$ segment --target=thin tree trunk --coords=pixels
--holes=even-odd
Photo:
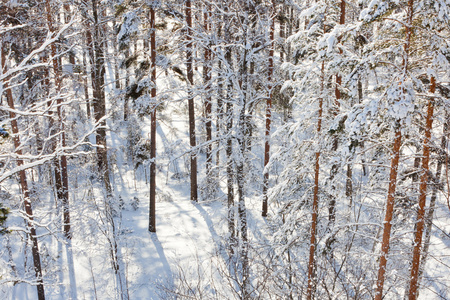
[[[391,224],[394,208],[394,204],[397,181],[397,177],[400,153],[400,149],[402,140],[400,120],[397,120],[395,126],[395,138],[393,148],[393,157],[391,161],[391,166],[389,184],[387,201],[383,232],[383,238],[381,248],[381,255],[379,263],[375,300],[381,300],[383,297],[383,290],[385,278],[387,259],[390,243],[390,237],[392,224]],[[408,7],[406,33],[406,38],[404,48],[405,55],[403,59],[403,64],[404,74],[407,74],[408,61],[410,44],[412,32],[411,28],[413,17],[413,8],[414,0],[409,0]]]
[[[89,91],[87,75],[87,70],[88,64],[87,66],[86,54],[84,50],[83,52],[83,58],[84,72],[83,79],[84,89],[84,93],[86,104],[86,108],[87,118],[90,119],[91,117],[91,111],[90,102]]]
[[[234,252],[234,248],[236,245],[235,221],[234,200],[234,185],[233,162],[233,150],[232,139],[231,134],[233,126],[232,84],[231,78],[227,77],[227,87],[226,110],[226,154],[227,162],[226,166],[227,178],[227,193],[228,215],[228,226],[230,237],[230,253],[233,254]],[[228,68],[232,69],[232,51],[230,47],[231,46],[227,46],[225,57],[227,62]],[[230,36],[228,30],[226,33],[226,41],[229,41]],[[229,73],[230,69],[227,73]]]
[[[416,156],[414,160],[413,168],[412,183],[414,184],[414,188],[416,187],[415,182],[416,184],[419,179],[419,177],[420,169],[419,171],[420,163],[421,159],[419,154],[421,149],[419,148],[421,148],[418,143],[416,146]]]
[[[267,195],[269,180],[269,173],[266,169],[269,162],[270,154],[270,143],[269,139],[270,135],[271,120],[272,108],[272,80],[274,65],[273,66],[274,48],[274,42],[275,20],[275,0],[272,3],[273,14],[271,23],[270,28],[270,44],[271,44],[269,52],[268,78],[268,95],[266,109],[266,117],[265,140],[264,163],[263,188],[263,195],[262,214],[263,218],[267,216],[268,208],[268,195]]]
[[[336,74],[335,99],[335,103],[332,114],[335,118],[339,112],[340,107],[341,93],[340,89],[342,82],[342,78],[340,74]],[[329,217],[330,227],[334,225],[336,214],[336,200],[334,192],[330,197],[329,208]],[[331,189],[335,192],[336,186],[333,181],[340,167],[338,164],[334,164],[331,169],[330,179],[331,183]],[[341,1],[340,6],[340,20],[339,25],[345,25],[346,10],[345,1]],[[338,147],[338,136],[335,135],[331,151],[336,152]],[[339,49],[339,52],[342,56],[342,49]],[[338,45],[340,42],[340,38],[338,38]],[[335,133],[337,135],[340,133]]]
[[[297,22],[294,14],[294,10],[293,6],[289,6],[291,7],[288,10],[289,17],[288,20],[288,24],[287,35],[288,37],[292,35],[295,24]],[[292,53],[292,48],[290,43],[287,44],[286,61],[289,62],[291,61]]]
[[[226,133],[226,148],[225,146],[226,160],[227,186],[228,229],[230,238],[229,239],[229,249],[230,257],[234,256],[237,245],[237,237],[235,225],[234,181],[233,162],[233,142],[232,138],[233,118],[233,84],[230,75],[233,71],[232,49],[231,42],[230,23],[229,16],[227,15],[228,9],[226,1],[221,1],[221,7],[225,12],[223,23],[224,25],[225,55],[225,62],[223,63],[224,69],[223,76],[224,74],[224,82],[226,82],[226,97],[225,101],[226,105],[225,117],[226,121],[225,127]]]
[[[59,164],[61,180],[61,190],[58,190],[57,196],[62,203],[63,209],[63,220],[65,237],[71,240],[70,223],[69,198],[68,185],[67,159],[65,155],[61,155]],[[51,49],[52,61],[53,65],[55,85],[57,95],[61,92],[62,85],[61,74],[61,66],[57,58],[57,51],[55,43],[50,44]],[[66,146],[65,135],[64,117],[61,105],[62,105],[62,99],[57,97],[57,111],[59,119],[60,141],[62,149]],[[45,4],[46,6],[47,21],[50,32],[54,34],[55,30],[53,23],[51,11],[50,1],[46,0]],[[60,175],[55,172],[55,178]],[[55,168],[59,168],[57,164]],[[58,178],[56,178],[56,182],[58,182]]]
[[[219,138],[222,126],[223,120],[224,111],[223,94],[223,79],[219,77],[218,87],[217,106],[216,115],[217,113],[216,124],[216,136],[217,140],[216,161],[217,168],[220,164],[220,153],[221,143]],[[218,70],[222,70],[222,62],[220,59],[218,62]]]
[[[53,167],[52,168],[53,173],[54,177],[54,182],[56,193],[56,197],[58,200],[56,204],[58,208],[61,204],[64,196],[62,192],[63,192],[63,186],[61,174],[61,169],[60,162],[56,156],[52,162]],[[49,109],[48,115],[50,116],[49,119],[50,136],[55,136],[56,130],[54,123],[53,111]],[[50,89],[50,73],[48,68],[44,69],[45,76],[44,83]],[[50,144],[50,153],[54,153],[56,149],[56,141],[52,141]],[[46,105],[50,108],[52,105],[52,100],[48,100]],[[46,56],[42,56],[42,60],[45,64],[48,61]],[[50,92],[51,91],[47,90],[47,96],[49,97]]]
[[[36,283],[38,298],[40,300],[45,300],[45,294],[43,282],[41,262],[38,243],[36,235],[36,229],[34,223],[33,225],[34,218],[29,196],[29,192],[25,170],[23,168],[19,173],[20,183],[23,195],[23,203],[25,208],[26,218],[26,222],[28,229],[28,235],[32,243],[32,254],[37,285]],[[13,111],[15,110],[14,102],[12,92],[8,82],[9,78],[5,78],[3,81],[3,88],[6,92],[7,102],[10,109],[9,115],[11,120],[11,125],[15,150],[18,157],[17,164],[19,168],[23,166],[23,160],[21,159],[22,153],[20,149],[21,143],[20,144],[19,132],[16,115]],[[6,73],[6,55],[3,42],[1,46],[1,57],[2,73]]]
[[[211,111],[212,107],[211,88],[211,70],[210,66],[211,62],[211,49],[209,43],[204,50],[204,56],[203,73],[205,88],[205,94],[206,94],[204,106],[205,106],[205,115],[206,121],[205,125],[206,129],[206,140],[207,144],[206,151],[206,176],[207,180],[211,180],[212,164],[212,146],[211,142],[212,138],[212,128]],[[209,34],[210,29],[208,15],[209,17],[210,5],[205,3],[204,18],[204,25],[205,33]]]
[[[419,197],[419,206],[417,216],[414,244],[412,264],[410,280],[409,299],[411,300],[415,300],[417,295],[418,287],[419,271],[422,241],[423,232],[425,223],[424,216],[425,218],[425,209],[427,190],[428,176],[429,168],[430,148],[429,144],[431,139],[431,133],[433,120],[434,106],[434,98],[430,98],[428,103],[425,132],[425,135],[423,143],[422,174],[420,178]],[[436,82],[433,76],[431,78],[430,94],[435,94]]]
[[[349,162],[349,164],[347,164],[347,171],[346,176],[347,174],[346,182],[346,186],[345,193],[347,198],[349,202],[349,207],[352,207],[353,197],[352,199],[353,191],[353,187],[352,170],[352,166]]]
[[[286,23],[285,21],[286,19],[284,6],[282,6],[280,10],[279,17],[280,26],[279,27],[280,47],[280,62],[283,63],[285,59],[285,48],[286,28]],[[273,7],[276,3],[272,3]],[[273,24],[270,26],[274,26]],[[272,40],[273,42],[273,37]]]
[[[432,195],[430,201],[429,207],[425,221],[426,228],[425,229],[425,237],[424,244],[422,252],[422,258],[420,263],[419,274],[419,284],[423,274],[425,267],[426,261],[428,256],[428,252],[430,244],[433,221],[438,189],[441,184],[441,180],[442,168],[444,164],[448,158],[446,151],[448,145],[447,137],[449,125],[449,117],[447,114],[443,130],[443,135],[441,139],[441,154],[439,155],[435,178],[432,190]],[[416,293],[417,299],[419,294],[419,289]]]
[[[128,120],[129,110],[129,97],[125,96],[127,97],[124,97],[123,110],[123,119],[124,121]],[[126,89],[129,85],[129,71],[127,67],[125,70],[125,87]],[[125,58],[123,59],[127,60],[129,57],[130,52],[128,48],[126,50],[125,48],[124,54]]]
[[[155,212],[156,182],[156,114],[156,29],[155,24],[156,20],[155,15],[155,7],[152,5],[150,8],[150,25],[151,63],[151,78],[152,84],[151,95],[153,103],[151,114],[151,126],[150,149],[150,195],[149,230],[151,232],[156,232]]]
[[[390,234],[392,225],[391,223],[393,214],[397,176],[400,153],[401,140],[402,138],[401,133],[400,126],[397,121],[395,132],[395,139],[393,147],[393,157],[391,163],[390,179],[389,184],[387,203],[384,224],[382,245],[381,249],[382,253],[380,258],[378,274],[376,294],[375,300],[381,300],[385,276],[388,251],[389,251],[390,238]]]
[[[319,163],[320,156],[320,152],[316,152],[315,157],[314,189],[312,211],[312,219],[310,233],[310,248],[308,268],[308,277],[307,296],[307,300],[310,300],[314,298],[315,291],[316,287],[316,281],[315,277],[316,273],[315,266],[316,266],[315,259],[316,237],[317,229],[318,209],[319,177],[320,164]],[[319,102],[318,120],[317,129],[317,133],[320,134],[321,130],[322,123],[323,107],[323,100],[322,95],[320,95]],[[322,76],[321,81],[321,93],[324,89],[324,71],[325,65],[323,61],[322,63],[321,72]]]
[[[216,77],[217,83],[217,89],[218,89],[217,93],[216,122],[216,137],[217,141],[216,160],[216,167],[219,167],[220,163],[221,141],[219,138],[222,128],[223,124],[224,110],[224,100],[223,102],[224,92],[223,88],[224,84],[224,72],[222,72],[223,67],[223,63],[221,59],[218,59],[218,64],[217,68],[219,71],[217,78]],[[217,36],[220,40],[223,36],[223,30],[222,32],[223,23],[221,19],[216,26],[218,27],[212,27],[212,31],[217,30]],[[223,53],[223,48],[217,48],[221,54]],[[210,24],[215,24],[215,21]],[[212,12],[210,12],[211,17]],[[214,58],[211,59],[214,60]]]
[[[197,172],[197,157],[195,149],[196,145],[195,119],[194,100],[193,92],[192,90],[194,86],[193,59],[192,27],[191,4],[191,0],[186,0],[185,4],[185,8],[187,27],[186,39],[187,41],[187,60],[186,64],[187,68],[187,77],[189,86],[188,99],[189,121],[189,136],[191,149],[190,160],[190,187],[191,189],[190,194],[191,200],[197,202],[198,200]]]
[[[114,81],[116,90],[120,90],[121,88],[120,79],[119,60],[119,56],[120,54],[117,40],[118,39],[114,38],[112,40],[112,46],[114,50],[115,54],[113,59],[114,65]],[[114,17],[113,22],[113,28],[116,28],[116,20]],[[145,51],[147,50],[146,48]]]

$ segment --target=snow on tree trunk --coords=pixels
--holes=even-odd
[[[189,139],[191,148],[190,159],[190,196],[191,200],[197,202],[198,200],[197,169],[197,160],[196,141],[195,118],[194,98],[192,90],[194,86],[193,54],[192,31],[191,0],[186,0],[185,3],[186,25],[187,25],[186,36],[187,44],[186,59],[187,57],[186,65],[187,69],[188,89],[188,104],[189,126]]]
[[[268,73],[268,83],[269,81],[268,90],[269,91],[268,95],[266,107],[265,138],[264,161],[264,169],[268,165],[270,156],[270,140],[269,142],[272,113],[272,81],[273,73],[274,65],[273,67],[274,45],[275,17],[273,15],[272,18],[270,28],[270,43]],[[263,218],[267,216],[268,208],[268,198],[267,194],[269,182],[269,174],[268,170],[264,170],[263,179],[263,193],[262,214]],[[275,15],[275,0],[272,3],[273,14]]]
[[[156,232],[156,217],[155,213],[156,197],[156,29],[155,25],[156,21],[155,12],[156,7],[152,6],[150,8],[150,36],[151,66],[151,80],[152,84],[151,93],[153,104],[151,112],[151,124],[150,147],[150,200],[149,223],[149,232]]]
[[[41,261],[38,242],[36,235],[36,228],[33,222],[34,222],[33,212],[30,201],[28,184],[25,169],[21,169],[19,172],[19,178],[23,196],[23,203],[25,210],[26,217],[25,218],[28,231],[28,235],[31,241],[32,253],[35,275],[37,284],[36,284],[38,299],[41,300],[45,300],[45,295],[42,272]],[[17,164],[19,168],[23,166],[25,162],[20,158],[22,155],[21,144],[19,134],[19,130],[15,112],[14,113],[15,108],[13,96],[11,88],[9,86],[9,78],[5,77],[3,81],[3,90],[6,90],[7,103],[10,109],[9,116],[11,120],[11,124],[15,149],[15,153],[18,155]],[[1,59],[2,73],[7,73],[5,46],[4,41],[1,46]]]

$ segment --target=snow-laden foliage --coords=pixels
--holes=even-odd
[[[62,299],[376,299],[381,270],[386,271],[381,296],[388,300],[409,298],[413,254],[420,216],[419,197],[425,195],[425,217],[419,269],[419,299],[448,299],[450,294],[448,246],[448,148],[450,80],[449,0],[423,1],[410,0],[310,1],[155,1],[91,0],[80,2],[47,0],[41,1],[5,1],[0,6],[0,44],[2,52],[0,79],[0,294],[6,299],[44,298]],[[193,158],[197,160],[198,202],[190,201]],[[149,232],[149,200],[154,195],[156,199],[156,232]],[[391,221],[386,221],[390,198],[393,204]],[[64,171],[67,175],[68,198],[64,198]],[[267,216],[260,210],[264,199],[268,200]],[[156,16],[154,29],[150,28],[151,10]],[[153,178],[156,182],[156,193],[150,192]],[[385,252],[387,264],[381,264]]]

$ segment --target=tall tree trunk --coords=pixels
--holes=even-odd
[[[25,170],[23,169],[19,171],[20,183],[23,195],[23,204],[25,208],[26,218],[26,222],[28,230],[28,235],[32,243],[32,254],[37,285],[36,283],[38,298],[40,300],[45,300],[45,294],[43,282],[41,262],[39,251],[39,247],[36,235],[36,229],[33,223],[34,221],[33,213],[29,196],[29,192]],[[11,120],[11,125],[15,150],[18,157],[17,164],[19,168],[23,166],[22,153],[20,149],[21,145],[19,135],[18,123],[16,118],[14,102],[11,88],[9,86],[8,78],[3,79],[3,88],[6,92],[7,102],[10,109],[9,115]],[[2,74],[6,73],[7,69],[6,64],[5,42],[3,42],[1,46],[1,58]]]
[[[393,214],[394,206],[395,194],[397,177],[400,152],[401,141],[402,137],[399,122],[397,122],[395,132],[395,138],[393,148],[393,157],[391,161],[391,167],[388,194],[384,224],[383,237],[381,249],[382,253],[380,258],[378,274],[376,295],[375,299],[380,300],[382,299],[382,294],[384,282],[384,276],[386,271],[387,255],[389,250],[390,238],[390,234],[392,225],[391,223]]]
[[[331,169],[330,179],[331,183],[331,187],[334,193],[331,195],[329,205],[329,217],[330,227],[334,225],[335,220],[336,208],[335,209],[336,203],[336,195],[335,189],[336,191],[336,186],[334,182],[334,179],[340,167],[338,164],[334,164]],[[340,89],[342,82],[342,78],[340,74],[336,74],[335,91],[335,102],[334,107],[331,112],[335,118],[339,112],[340,107],[341,93]],[[340,18],[339,25],[345,25],[346,10],[345,1],[341,1],[340,8]],[[335,136],[333,142],[331,151],[336,152],[338,147],[338,136]],[[340,47],[339,52],[342,56],[343,51]],[[341,40],[339,36],[338,41],[338,45]]]
[[[69,199],[68,184],[67,159],[65,155],[61,155],[59,164],[60,170],[60,174],[55,173],[55,177],[61,176],[62,190],[59,190],[57,194],[59,199],[62,203],[63,209],[63,220],[65,237],[69,239],[71,238],[70,225]],[[58,62],[57,49],[55,43],[50,44],[51,49],[52,61],[53,65],[56,94],[60,93],[62,88],[61,71],[61,66],[59,60]],[[59,119],[60,143],[62,148],[66,147],[65,134],[64,117],[61,105],[62,105],[62,98],[57,98],[57,111]],[[51,34],[55,34],[55,29],[53,25],[50,0],[46,0],[45,4],[46,6],[47,22]],[[57,164],[55,168],[59,168]],[[58,178],[56,178],[56,182],[58,182]]]
[[[156,20],[155,15],[155,7],[152,5],[150,8],[150,27],[151,67],[151,78],[152,84],[151,95],[153,103],[151,114],[151,126],[150,149],[150,201],[149,224],[149,232],[156,232],[155,212],[156,180],[156,29],[155,24]]]
[[[102,27],[99,19],[98,10],[98,5],[97,0],[92,0],[92,7],[94,23],[94,35],[92,40],[93,44],[94,60],[93,67],[93,79],[94,113],[95,121],[100,124],[96,131],[97,156],[99,173],[104,183],[108,199],[112,197],[112,189],[109,176],[109,171],[107,151],[106,132],[106,121],[103,119],[106,114],[106,103],[104,87],[105,83],[104,41],[102,39]]]
[[[397,181],[397,177],[400,153],[400,149],[402,140],[400,120],[397,120],[395,126],[395,138],[393,148],[393,157],[391,161],[391,165],[387,200],[383,232],[383,238],[381,248],[381,255],[379,265],[377,280],[377,284],[375,296],[375,300],[381,300],[383,297],[383,289],[385,278],[387,259],[390,243],[390,237],[392,224],[391,224],[394,208],[394,204]],[[407,73],[409,53],[412,32],[411,28],[413,19],[413,8],[414,0],[409,0],[408,5],[406,33],[406,37],[404,47],[403,67],[404,71],[403,74]]]
[[[221,142],[219,138],[222,128],[223,119],[224,115],[223,88],[223,79],[219,76],[217,101],[216,116],[217,114],[216,121],[216,136],[217,140],[216,161],[217,168],[220,164],[220,154]],[[219,60],[218,63],[218,70],[222,70],[222,65],[223,65],[221,60]]]
[[[232,80],[229,76],[232,70],[233,63],[232,58],[232,50],[230,45],[227,45],[225,51],[226,68],[225,72],[227,88],[226,89],[226,155],[227,191],[228,221],[228,228],[230,236],[230,255],[234,254],[234,250],[236,246],[235,214],[234,193],[233,155],[233,142],[232,138],[233,118],[233,107],[232,100],[233,102]],[[226,16],[225,21],[226,26],[225,33],[225,39],[226,43],[230,43],[231,39],[228,24],[228,19]]]
[[[194,86],[193,59],[192,27],[191,2],[190,0],[185,0],[185,8],[187,27],[186,39],[187,41],[187,60],[186,64],[187,68],[187,76],[189,87],[188,97],[189,129],[189,136],[191,149],[190,162],[190,187],[191,189],[190,194],[191,200],[197,202],[198,200],[197,170],[197,154],[195,149],[196,145],[195,117],[194,100],[193,92],[192,90]]]
[[[307,296],[307,300],[310,300],[314,298],[315,291],[316,287],[316,277],[315,279],[316,271],[315,254],[317,229],[318,209],[319,177],[320,164],[319,163],[320,156],[320,152],[315,152],[315,163],[314,186],[313,198],[312,211],[312,219],[310,233],[310,248],[308,268],[308,277]],[[323,107],[323,99],[321,94],[319,100],[319,107],[318,116],[317,133],[320,134],[321,130],[322,123]],[[325,64],[326,63],[322,62],[321,73],[322,76],[321,81],[321,93],[324,91],[324,87],[325,75]]]
[[[425,223],[424,216],[425,218],[425,209],[427,190],[428,176],[429,168],[430,148],[429,144],[431,139],[431,133],[433,120],[434,106],[434,98],[430,98],[428,104],[426,121],[425,134],[423,143],[422,172],[420,179],[419,196],[419,204],[417,216],[414,244],[412,264],[410,280],[409,299],[411,300],[415,300],[417,295],[418,287],[419,271],[422,241],[423,232]],[[431,78],[430,94],[435,94],[436,82],[433,76]]]
[[[425,220],[425,237],[424,244],[422,252],[422,258],[420,262],[419,275],[418,284],[419,284],[423,273],[425,268],[426,261],[428,256],[428,252],[430,244],[433,221],[438,189],[441,184],[441,180],[442,168],[444,164],[448,161],[448,156],[445,149],[447,149],[448,145],[448,140],[447,138],[449,126],[449,117],[447,113],[446,119],[443,130],[443,135],[441,139],[441,148],[440,150],[441,154],[439,155],[434,183],[432,187],[432,193],[431,197],[428,211]],[[417,299],[419,294],[419,289],[416,293]]]
[[[204,53],[203,78],[204,76],[205,94],[206,94],[204,106],[205,108],[205,115],[206,121],[205,125],[206,129],[206,140],[207,144],[206,151],[206,177],[209,182],[211,178],[212,172],[212,143],[211,145],[212,137],[212,125],[211,112],[212,108],[211,87],[211,50],[208,38],[208,43],[205,48]],[[210,27],[209,23],[210,21],[208,18],[210,14],[210,5],[205,3],[204,14],[204,29],[206,34],[209,35]],[[210,181],[208,184],[212,184]]]
[[[262,214],[263,218],[267,216],[268,208],[268,195],[267,195],[269,180],[269,173],[266,169],[269,161],[270,155],[270,143],[269,139],[270,135],[271,117],[272,111],[272,80],[274,65],[273,66],[274,48],[274,41],[275,19],[276,9],[275,4],[275,0],[272,3],[273,14],[271,23],[270,28],[270,47],[269,54],[268,77],[268,95],[266,109],[266,117],[265,140],[264,163],[263,188],[263,195]]]
[[[52,169],[54,177],[56,196],[58,200],[56,205],[59,207],[62,203],[63,196],[63,190],[64,190],[62,181],[60,161],[56,156],[52,163]],[[48,127],[50,128],[50,135],[53,136],[56,134],[56,129],[54,124],[55,122],[53,112],[50,108],[48,113],[49,117],[49,123]],[[50,73],[48,68],[45,68],[44,71],[45,76],[44,83],[46,87],[48,87],[47,93],[47,97],[50,99]],[[50,153],[55,153],[57,145],[55,140],[50,143]],[[53,105],[52,100],[48,100],[47,103],[47,107],[49,108]],[[42,60],[44,63],[48,63],[47,57],[43,55]]]
[[[218,76],[216,77],[217,83],[217,96],[216,119],[216,138],[217,142],[216,144],[217,148],[216,153],[216,167],[219,167],[220,163],[220,155],[222,142],[219,138],[222,128],[223,124],[224,112],[224,100],[223,102],[224,94],[224,80],[225,74],[223,71],[223,63],[221,59],[224,49],[221,46],[218,50],[220,54],[218,55],[213,55],[213,57],[219,56],[218,63],[217,62]],[[223,20],[219,19],[218,23],[211,22],[212,27],[212,31],[217,30],[217,37],[219,40],[223,37],[223,33],[222,29],[223,25]],[[214,59],[212,57],[212,64],[213,62]],[[215,28],[214,24],[217,24]],[[211,17],[212,12],[210,12]]]
[[[242,269],[241,299],[249,299],[250,295],[249,285],[250,281],[249,274],[248,246],[247,218],[244,193],[244,184],[245,180],[244,169],[244,164],[247,146],[246,141],[247,137],[246,128],[247,119],[246,118],[246,111],[250,93],[249,88],[248,68],[249,62],[249,49],[245,48],[240,69],[241,94],[240,109],[238,123],[238,130],[240,131],[237,135],[237,139],[239,155],[236,160],[236,179],[238,191],[238,210],[239,224],[238,228],[241,239],[240,250],[240,257]],[[247,31],[245,38],[248,39],[248,33]]]

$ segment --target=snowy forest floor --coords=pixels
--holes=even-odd
[[[145,163],[136,169],[126,156],[129,134],[127,126],[111,131],[108,143],[115,199],[123,199],[123,206],[114,218],[115,229],[108,225],[104,192],[99,181],[89,174],[89,166],[82,166],[68,170],[71,177],[71,217],[73,237],[69,244],[41,227],[38,233],[44,235],[40,240],[47,299],[117,299],[122,292],[130,299],[165,299],[170,298],[175,284],[188,286],[198,293],[202,293],[202,289],[212,288],[215,280],[222,280],[220,270],[227,259],[224,241],[227,235],[227,208],[224,181],[219,188],[216,198],[196,203],[189,199],[188,155],[186,151],[187,137],[182,127],[187,125],[187,120],[178,119],[170,122],[158,122],[157,137],[157,176],[156,233],[148,232],[149,212],[149,192],[148,167]],[[36,299],[36,292],[31,275],[28,281],[0,285],[1,299]],[[265,235],[265,221],[260,215],[260,197],[249,194],[246,200],[250,237],[255,234]],[[47,195],[47,199],[40,199],[41,205],[45,203],[46,208],[37,208],[37,211],[48,211],[40,222],[53,224],[57,218],[54,213],[55,200]],[[23,243],[21,249],[13,249],[13,261],[31,264],[21,258],[27,250]],[[111,254],[117,242],[119,270],[115,275],[111,260]],[[20,222],[19,216],[11,216],[11,222]],[[200,163],[204,163],[204,155],[200,154]],[[205,180],[204,175],[199,174],[199,181]],[[144,124],[143,129],[149,128],[148,124]],[[15,265],[19,273],[21,268]],[[60,213],[59,207],[56,214]]]

